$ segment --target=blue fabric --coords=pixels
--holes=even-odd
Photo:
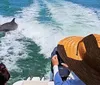
[[[52,52],[51,54],[51,58],[55,55],[57,55],[57,47],[55,47]]]
[[[62,77],[66,77],[67,78],[70,73],[70,71],[68,70],[69,69],[61,65],[61,63],[64,63],[62,59],[60,57],[57,51],[57,47],[55,47],[52,52],[51,55],[51,59],[54,55],[58,55],[57,56],[59,63],[58,67],[60,76]],[[52,69],[53,66],[51,62],[51,70],[53,73],[53,67]]]
[[[69,79],[63,82],[59,74],[59,72],[57,72],[54,78],[54,84],[57,85],[87,85],[83,83],[79,78],[79,80],[75,79],[77,80],[73,79]]]

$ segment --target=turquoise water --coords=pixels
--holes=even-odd
[[[16,0],[18,1],[14,0],[1,0],[0,3],[0,14],[4,16],[13,16],[17,13],[20,13],[18,11],[20,10],[21,12],[22,7],[24,7],[29,6],[32,2],[33,4],[33,0]]]
[[[35,76],[38,76],[42,78],[44,76],[49,79],[50,65],[50,53],[51,53],[53,49],[61,39],[67,36],[72,36],[76,35],[83,36],[93,33],[100,33],[100,28],[99,30],[100,24],[100,1],[98,0],[93,0],[89,1],[85,0],[1,0],[0,3],[0,24],[10,21],[15,17],[16,19],[16,23],[18,23],[18,29],[9,33],[3,34],[5,33],[0,33],[0,60],[5,63],[11,74],[11,77],[8,83],[8,85],[12,85],[15,81],[19,80],[26,79],[30,76],[31,78]]]
[[[10,71],[11,75],[12,75],[9,83],[11,83],[9,85],[17,80],[26,79],[27,77],[31,77],[32,78],[34,76],[39,76],[41,79],[44,75],[45,77],[45,74],[50,70],[48,69],[44,69],[47,68],[47,64],[49,68],[50,66],[50,60],[45,58],[45,55],[41,54],[39,54],[40,49],[41,51],[40,46],[37,46],[35,42],[34,42],[30,39],[22,38],[24,39],[20,39],[20,42],[24,42],[25,46],[26,46],[27,58],[23,59],[18,59],[16,63],[16,64],[20,69],[21,70],[17,71],[15,69]],[[19,55],[21,56],[23,54],[20,53]]]

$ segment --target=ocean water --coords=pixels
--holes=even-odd
[[[54,47],[58,45],[56,44],[62,39],[69,36],[85,36],[89,34],[94,33],[100,34],[100,1],[98,0],[0,0],[0,24],[11,21],[15,16],[16,20],[16,23],[18,23],[18,29],[5,34],[4,33],[0,33],[0,62],[2,62],[6,65],[10,72],[11,76],[10,81],[9,79],[8,85],[12,85],[15,81],[23,79],[27,79],[30,75],[31,78],[35,76],[37,76],[41,77],[45,76],[45,78],[49,78],[50,68],[50,55]]]

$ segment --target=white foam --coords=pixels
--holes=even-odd
[[[25,51],[25,46],[21,43],[18,41],[16,41],[16,39],[23,38],[23,36],[16,33],[18,32],[15,31],[13,32],[10,33],[12,34],[6,34],[6,36],[2,38],[1,37],[1,41],[0,48],[1,46],[0,51],[0,58],[2,59],[2,63],[3,61],[7,66],[9,69],[9,70],[16,69],[17,69],[17,66],[15,65],[17,60],[20,58],[25,58],[27,54]],[[21,53],[21,57],[20,55]]]
[[[53,49],[57,44],[59,40],[67,36],[74,35],[87,35],[91,33],[98,33],[100,32],[99,28],[100,26],[100,22],[97,17],[95,13],[90,9],[86,8],[76,4],[74,4],[70,2],[60,1],[60,4],[62,5],[57,5],[52,3],[52,4],[47,2],[46,0],[42,0],[47,6],[52,14],[52,19],[53,19],[57,22],[61,24],[61,28],[63,29],[59,31],[59,30],[51,25],[43,24],[39,24],[39,22],[35,20],[33,21],[28,22],[28,24],[24,26],[30,28],[26,29],[22,32],[23,34],[24,35],[31,38],[34,41],[40,46],[41,46],[41,52],[39,53],[42,53],[46,55],[46,57],[50,57],[50,54]],[[28,34],[27,36],[27,32],[31,32]],[[57,2],[59,2],[58,0]],[[56,30],[53,30],[54,29]]]
[[[36,19],[34,18],[37,17],[38,17],[39,8],[37,0],[34,0],[34,4],[32,4],[28,7],[23,7],[22,11],[19,11],[22,13],[14,15],[16,16],[16,17],[21,19],[21,17],[24,22],[28,22]]]
[[[100,28],[100,24],[99,24],[100,22],[97,16],[92,9],[86,8],[80,5],[79,5],[69,2],[61,0],[57,1],[57,0],[55,1],[59,2],[58,6],[57,4],[53,4],[52,2],[52,4],[47,2],[48,1],[44,1],[47,5],[50,11],[51,12],[54,19],[61,24],[61,28],[62,28],[65,35],[67,34],[70,35],[86,35],[92,33],[100,33],[99,26]]]
[[[25,29],[28,30],[26,29],[31,28],[30,25],[26,24],[29,22],[35,19],[32,19],[32,17],[34,18],[36,11],[38,11],[36,7],[37,7],[37,3],[32,4],[30,7],[24,8],[23,9],[23,10],[21,14],[15,15],[16,19],[16,21],[18,24],[18,29],[14,31],[10,32],[10,34],[6,34],[6,36],[2,38],[1,39],[1,44],[0,44],[1,46],[0,51],[0,55],[1,61],[5,63],[7,66],[9,70],[15,69],[19,69],[16,65],[16,61],[20,58],[26,58],[27,56],[29,57],[27,54],[25,46],[22,42],[16,41],[16,39],[20,39],[24,37],[25,37],[22,32],[21,34],[21,32]],[[0,24],[4,24],[3,23],[11,21],[11,19],[14,17],[4,17],[0,16],[1,19]],[[29,32],[28,31],[26,35],[28,35]],[[21,53],[21,57],[20,55]],[[23,18],[20,18],[21,17]]]
[[[31,38],[35,43],[41,47],[41,53],[45,54],[45,55],[47,58],[50,57],[50,54],[54,47],[57,45],[58,41],[67,36],[74,35],[86,35],[92,33],[100,33],[99,26],[100,28],[100,22],[97,17],[95,13],[90,9],[86,8],[76,4],[71,3],[66,1],[66,2],[62,0],[55,0],[62,5],[57,5],[52,3],[52,4],[46,1],[47,0],[42,0],[47,6],[51,13],[52,19],[61,24],[60,26],[62,29],[63,30],[58,30],[58,28],[53,26],[54,25],[49,25],[45,23],[46,24],[40,24],[39,21],[36,20],[36,17],[40,15],[38,14],[40,10],[39,2],[36,0],[34,1],[36,2],[28,7],[24,8],[23,9],[21,14],[17,14],[15,15],[16,19],[16,23],[17,22],[19,26],[17,30],[12,32],[10,33],[12,34],[8,34],[3,38],[2,38],[0,54],[0,56],[4,56],[4,61],[8,67],[8,68],[12,68],[10,67],[15,66],[15,68],[13,67],[15,70],[16,66],[16,62],[19,58],[23,58],[23,56],[27,56],[27,54],[25,51],[26,48],[25,47],[23,44],[15,40],[19,38],[26,37]],[[1,21],[0,24],[1,24],[13,18],[11,17],[4,17],[0,16]],[[8,50],[11,47],[13,47],[14,56],[12,55],[8,55]],[[19,51],[24,53],[22,56],[18,56]],[[10,57],[5,56],[7,55]]]

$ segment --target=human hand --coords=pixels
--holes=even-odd
[[[53,66],[56,65],[60,64],[59,63],[58,60],[57,55],[54,55],[52,58],[52,62]]]

